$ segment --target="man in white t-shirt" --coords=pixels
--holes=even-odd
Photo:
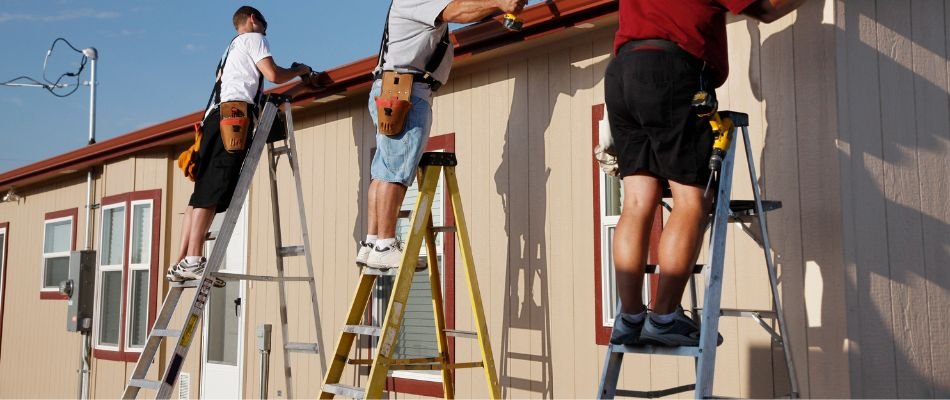
[[[507,13],[521,11],[527,0],[394,0],[391,6],[378,64],[375,72],[376,78],[369,95],[369,112],[378,127],[378,109],[374,99],[381,94],[382,86],[381,76],[384,70],[415,75],[410,99],[411,103],[402,131],[394,135],[376,134],[377,149],[372,162],[368,200],[367,237],[360,244],[355,261],[357,265],[382,269],[397,268],[402,258],[401,246],[394,235],[399,208],[414,177],[429,135],[432,119],[432,93],[448,79],[453,58],[453,49],[450,43],[440,49],[439,43],[447,39],[448,23],[474,23],[500,11]]]
[[[262,95],[263,79],[279,84],[289,81],[295,77],[310,73],[311,68],[303,64],[297,64],[289,69],[278,66],[274,61],[265,36],[268,25],[261,12],[252,7],[242,6],[234,13],[233,24],[238,34],[231,42],[223,56],[217,71],[216,84],[202,123],[202,137],[195,176],[195,188],[185,212],[182,227],[182,241],[176,264],[169,269],[167,276],[170,281],[180,281],[200,279],[203,274],[206,260],[202,256],[206,233],[215,214],[227,210],[237,182],[247,149],[226,149],[220,132],[221,104],[237,105],[247,117],[247,127],[254,127],[253,118]],[[251,128],[247,128],[245,142],[249,144]],[[215,285],[223,285],[223,281],[216,279]]]

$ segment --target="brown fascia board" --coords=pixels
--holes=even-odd
[[[50,178],[86,169],[104,162],[148,149],[165,145],[186,143],[192,136],[194,124],[201,121],[204,112],[198,111],[155,125],[0,174],[0,191],[5,191],[13,187],[26,187]],[[520,16],[525,21],[521,32],[511,32],[502,27],[500,15],[489,20],[453,31],[451,36],[454,44],[456,61],[513,43],[520,42],[555,33],[575,25],[612,14],[618,10],[617,0],[549,0],[524,9]],[[307,106],[317,99],[336,94],[342,94],[367,87],[371,81],[371,74],[377,60],[376,56],[371,56],[326,71],[333,82],[326,90],[295,95],[294,105]],[[295,87],[294,83],[278,86],[268,92],[283,93]]]

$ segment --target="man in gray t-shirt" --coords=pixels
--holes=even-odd
[[[386,31],[389,39],[383,43],[381,60],[376,69],[376,78],[369,96],[369,112],[378,128],[377,106],[374,99],[381,93],[382,81],[378,78],[383,70],[417,75],[410,100],[412,104],[402,131],[395,135],[388,136],[377,132],[377,149],[372,162],[368,199],[367,238],[360,243],[356,261],[357,265],[385,269],[399,267],[403,252],[395,236],[397,214],[408,187],[412,182],[428,138],[432,120],[431,101],[433,89],[448,81],[454,51],[449,44],[437,68],[423,79],[426,68],[448,29],[448,23],[473,23],[500,11],[506,13],[519,12],[527,0],[394,0],[390,9]]]

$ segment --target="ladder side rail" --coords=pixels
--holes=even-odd
[[[128,382],[123,395],[123,399],[134,399],[138,394],[140,387],[129,385],[133,379],[145,379],[149,369],[160,347],[162,341],[162,337],[152,336],[157,329],[166,329],[169,321],[174,313],[183,291],[181,288],[170,288],[165,298],[161,309],[154,322],[149,334],[146,345],[139,357],[134,370]]]
[[[722,285],[727,232],[733,175],[735,141],[731,139],[729,149],[722,163],[719,178],[710,242],[711,251],[709,263],[704,271],[705,285],[704,301],[701,320],[700,351],[696,368],[696,388],[694,394],[695,398],[704,398],[712,396],[712,391],[717,345],[719,316],[722,293]],[[734,137],[736,129],[732,128],[727,134]]]
[[[348,359],[350,350],[357,334],[341,331],[332,360],[329,367],[326,372],[319,396],[320,399],[333,399],[335,393],[328,391],[328,385],[333,385],[338,384],[342,375]],[[373,290],[375,281],[377,276],[370,274],[361,274],[360,279],[354,294],[353,301],[350,306],[344,325],[358,325],[362,320],[363,315]]]
[[[308,274],[311,279],[309,286],[315,332],[319,353],[319,358],[321,370],[321,375],[325,374],[327,367],[327,362],[324,352],[325,346],[323,340],[316,284],[316,278],[313,265],[313,256],[305,207],[304,196],[300,173],[300,168],[297,156],[296,140],[291,110],[292,106],[290,102],[285,102],[286,125],[288,136],[289,155],[288,159],[294,176],[299,214],[302,240],[305,251],[305,260]]]
[[[487,323],[482,304],[482,300],[473,259],[472,249],[465,219],[456,175],[454,167],[447,167],[445,173],[456,225],[457,241],[462,258],[470,295],[470,300],[475,320],[484,368],[484,372],[490,395],[493,400],[501,397],[496,368],[492,353]]]
[[[426,166],[423,180],[410,221],[410,232],[405,247],[398,273],[395,279],[381,334],[377,346],[367,385],[366,398],[381,398],[392,360],[392,356],[401,327],[407,300],[424,235],[431,212],[431,208],[441,167],[437,166]]]
[[[284,260],[281,251],[284,245],[282,236],[277,176],[276,171],[277,165],[274,153],[274,145],[270,142],[267,146],[268,154],[268,162],[269,190],[271,202],[272,225],[274,234],[276,270],[278,281],[279,314],[282,342],[281,347],[283,355],[284,373],[287,394],[287,398],[294,398],[290,355],[287,345],[290,341],[289,336],[286,289],[285,282],[281,279],[285,277]]]
[[[608,345],[597,395],[597,399],[615,399],[624,353],[620,352],[615,352],[613,343]]]
[[[761,190],[757,180],[757,176],[747,127],[743,126],[742,131],[750,178],[755,202],[756,212],[762,239],[762,245],[769,277],[773,304],[777,317],[786,364],[788,371],[788,377],[791,389],[791,398],[798,398],[799,390],[796,371],[787,334],[787,328],[777,285],[777,274],[771,254],[771,246],[767,227],[766,214],[762,204]]]
[[[425,232],[425,241],[427,252],[428,272],[432,301],[434,321],[434,327],[436,331],[438,353],[442,359],[442,366],[441,370],[444,398],[453,399],[455,395],[453,373],[449,365],[456,360],[450,358],[448,343],[445,331],[446,327],[441,275],[437,259],[437,252],[432,219],[430,215]]]
[[[227,247],[234,230],[241,210],[245,202],[254,173],[263,151],[267,136],[266,132],[270,131],[277,109],[275,105],[268,102],[265,106],[262,115],[254,132],[254,137],[243,164],[241,171],[230,205],[218,234],[210,256],[207,262],[204,273],[195,293],[189,312],[182,329],[173,355],[162,378],[162,384],[155,398],[168,399],[192,342],[198,323],[202,317],[204,307],[210,295],[214,277],[211,275],[218,270],[225,257]]]

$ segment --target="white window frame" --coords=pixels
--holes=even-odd
[[[124,285],[125,277],[123,265],[124,263],[116,265],[102,265],[102,250],[104,241],[105,223],[105,212],[112,209],[123,208],[128,213],[127,202],[123,201],[101,206],[100,221],[100,249],[97,258],[97,266],[95,288],[96,295],[95,312],[97,323],[95,323],[95,336],[94,345],[96,349],[119,352],[122,351],[123,335],[121,331],[123,326],[122,316],[125,312],[125,303],[120,297],[119,304],[119,326],[120,330],[118,340],[118,344],[114,346],[101,343],[101,324],[102,312],[101,308],[102,302],[102,277],[104,272],[110,272],[119,271],[121,277],[120,280]],[[123,220],[122,245],[121,250],[124,252],[126,241],[125,233],[128,228]]]
[[[69,243],[72,243],[73,239],[73,227],[76,222],[73,216],[66,216],[62,217],[45,220],[43,229],[44,231],[42,248],[43,252],[41,263],[40,286],[41,292],[59,293],[59,289],[58,285],[54,287],[49,287],[45,286],[46,280],[46,274],[47,270],[46,265],[46,260],[50,258],[69,257],[73,245],[68,246],[67,250],[64,252],[45,253],[46,246],[45,245],[48,239],[46,235],[46,229],[48,225],[68,220],[70,223],[69,230],[70,234]]]
[[[4,301],[4,286],[6,264],[5,261],[7,257],[7,248],[6,244],[9,240],[7,227],[0,227],[0,235],[2,235],[2,240],[0,240],[0,313],[2,313]],[[0,325],[2,325],[2,321],[0,321]]]
[[[123,281],[126,286],[126,299],[123,303],[124,308],[131,309],[132,295],[132,279],[135,271],[146,271],[147,290],[145,299],[146,303],[146,329],[149,329],[148,323],[149,313],[148,308],[153,289],[151,284],[150,273],[152,241],[155,239],[152,236],[153,227],[151,225],[143,233],[148,240],[143,244],[143,254],[146,258],[145,263],[133,264],[132,260],[133,252],[131,240],[135,235],[135,225],[134,210],[137,205],[148,205],[149,213],[147,217],[150,221],[154,216],[155,209],[153,200],[147,199],[145,200],[135,200],[130,202],[128,210],[129,214],[129,225],[124,244],[128,246],[128,257],[126,261],[128,267],[125,275]],[[124,324],[125,344],[125,352],[131,352],[140,353],[144,350],[145,344],[138,346],[131,345],[131,332],[132,316],[130,312],[126,312]]]

